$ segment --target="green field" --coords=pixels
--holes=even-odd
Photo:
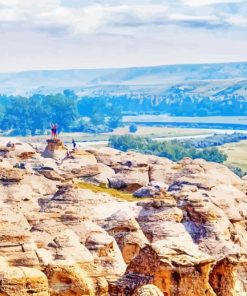
[[[228,155],[228,159],[226,163],[226,164],[230,164],[241,168],[243,171],[247,172],[247,140],[245,140],[237,143],[231,143],[223,145],[223,146],[219,148]]]
[[[187,136],[204,135],[208,135],[212,133],[209,129],[184,128],[177,128],[157,127],[139,126],[137,131],[134,135],[146,136],[154,138],[162,137],[166,138],[167,137],[180,137]],[[128,126],[119,128],[115,129],[114,132],[98,134],[82,133],[61,133],[59,136],[60,139],[65,142],[71,142],[72,138],[79,142],[86,141],[107,141],[111,135],[119,135],[130,134]],[[24,137],[25,141],[36,142],[44,142],[50,135],[43,135],[41,136],[30,136]],[[17,137],[21,139],[23,137]]]

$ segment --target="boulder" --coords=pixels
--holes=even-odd
[[[144,245],[148,243],[148,241],[134,217],[130,210],[125,210],[123,209],[116,212],[112,215],[106,219],[104,226],[108,233],[115,238],[122,253],[124,260],[128,265],[134,257],[138,254],[140,250]]]
[[[121,156],[124,154],[118,150],[111,148],[107,147],[103,147],[99,149],[87,149],[88,152],[93,154],[97,160],[97,162],[102,163],[108,166],[111,166],[120,161],[121,161]]]
[[[63,142],[59,139],[48,139],[47,141],[47,145],[42,155],[45,158],[52,158],[60,160],[65,158],[67,155],[67,153],[68,149],[64,146]]]
[[[75,157],[71,156],[69,156],[64,159],[59,167],[62,170],[66,172],[70,172],[73,170],[78,171],[88,166],[92,166],[97,165],[97,161],[94,155],[86,152],[81,153],[83,154],[79,154]]]
[[[146,186],[148,187],[143,187],[134,192],[133,194],[135,197],[142,198],[152,197],[152,198],[156,197],[160,197],[162,195],[162,191],[158,188],[153,186]]]
[[[168,185],[162,182],[156,181],[152,181],[147,185],[154,187],[158,189],[166,190],[167,191],[169,187]]]
[[[19,160],[24,160],[35,157],[36,156],[36,152],[34,148],[29,144],[21,141],[15,138],[5,138],[0,141],[0,155],[1,155],[7,158],[15,158]],[[11,147],[8,147],[9,142],[10,143],[14,146]]]
[[[50,265],[46,267],[45,272],[49,280],[49,286],[51,295],[73,295],[77,296],[86,295],[93,295],[106,296],[108,289],[107,282],[102,285],[102,281],[94,282],[94,278],[89,275],[85,270],[78,265],[73,265],[58,264],[54,265]]]
[[[39,267],[38,259],[36,253],[36,247],[34,241],[30,232],[30,226],[27,221],[25,217],[21,214],[16,213],[11,210],[7,207],[2,207],[0,213],[0,256],[5,257],[9,264],[13,266]]]
[[[159,182],[168,184],[173,181],[174,176],[177,172],[176,168],[175,170],[174,167],[174,163],[170,162],[166,163],[168,164],[156,164],[150,165],[149,174],[150,181]]]
[[[43,170],[39,170],[39,173],[45,177],[46,178],[51,180],[64,182],[65,181],[65,177],[64,177],[56,172],[57,171],[52,170],[42,169]]]
[[[93,256],[95,264],[102,270],[106,278],[107,279],[113,277],[118,277],[123,275],[126,269],[126,265],[123,258],[120,250],[114,238],[110,236],[106,233],[96,233],[89,235],[86,242],[86,246]]]
[[[247,181],[247,175],[246,175],[242,177],[242,180]]]
[[[0,265],[0,280],[1,278],[0,287],[0,295],[3,296],[9,295],[10,296],[25,296],[31,294],[35,296],[48,296],[50,295],[47,278],[44,273],[39,270],[31,268],[23,267],[7,267],[2,269]]]
[[[6,168],[0,167],[0,182],[5,183],[16,183],[21,181],[22,180],[23,180],[25,173],[23,170],[13,168],[13,169],[10,168]]]
[[[146,286],[141,286],[143,287],[138,288],[134,295],[135,296],[163,296],[163,294],[158,287],[157,287],[153,285],[144,285]]]
[[[124,167],[115,175],[111,178],[109,180],[109,185],[111,188],[122,189],[132,193],[142,187],[148,185],[149,181],[148,167],[146,164],[145,166],[137,168],[130,168]]]
[[[206,254],[200,252],[193,242],[189,245],[185,243],[179,238],[170,240],[161,240],[151,245],[144,247],[128,266],[127,273],[140,273],[148,276],[152,276],[152,280],[151,283],[158,287],[163,294],[168,295],[180,296],[185,295],[205,296],[205,292],[207,289],[207,295],[215,296],[215,294],[209,283],[209,274],[214,261],[214,259]]]
[[[100,185],[105,184],[103,185],[108,185],[109,181],[107,181],[115,175],[115,174],[114,170],[110,167],[104,164],[100,163],[95,165],[89,165],[78,169],[74,169],[70,172],[73,174],[78,178],[79,178],[86,182],[95,184]]]

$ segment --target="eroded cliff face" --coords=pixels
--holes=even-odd
[[[53,145],[49,144],[45,151],[45,155],[24,143],[19,143],[15,149],[7,150],[1,147],[2,155],[0,161],[0,296],[32,295],[45,296],[95,295],[100,296],[112,295],[159,296],[242,296],[247,295],[247,181],[239,178],[222,165],[198,160],[185,159],[177,163],[161,158],[131,152],[124,153],[108,148],[81,150],[74,151],[68,155],[62,145]],[[113,193],[96,192],[91,189],[80,189],[80,182],[115,188],[139,196],[137,200],[127,201],[116,198]],[[23,169],[15,168],[18,162],[24,163]],[[51,154],[46,153],[52,145]]]

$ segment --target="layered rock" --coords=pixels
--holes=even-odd
[[[0,295],[5,296],[26,295],[31,294],[39,296],[98,295],[96,296],[119,295],[214,296],[243,296],[247,294],[247,234],[246,230],[247,208],[247,181],[239,178],[222,165],[199,160],[184,159],[176,164],[166,159],[132,152],[125,153],[109,148],[67,151],[59,141],[52,140],[48,145],[49,155],[40,153],[40,149],[33,151],[23,143],[13,148],[3,146],[0,162]],[[96,186],[102,184],[135,194],[139,198],[132,201],[124,201],[115,197],[115,191],[107,188],[105,192],[95,190]],[[89,183],[91,189],[80,189],[80,182]],[[20,162],[24,163],[25,169],[13,167]]]
[[[7,264],[3,257],[0,257],[0,296],[12,295],[25,296],[31,294],[35,296],[50,296],[48,282],[46,275],[39,270],[33,268],[21,267],[12,267]]]
[[[52,158],[59,159],[57,160],[63,159],[66,157],[68,149],[66,149],[63,143],[60,139],[48,139],[47,141],[47,145],[43,153],[42,154],[43,157],[48,158]]]
[[[147,186],[149,183],[149,173],[148,175],[149,168],[148,166],[144,164],[143,166],[135,168],[130,168],[126,166],[119,168],[116,175],[109,179],[109,186],[112,188],[121,189],[129,192],[133,192],[139,189],[144,186]]]

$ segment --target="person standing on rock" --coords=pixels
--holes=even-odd
[[[57,134],[58,126],[57,124],[51,124],[51,135],[53,139],[56,139],[57,138]]]
[[[76,149],[76,145],[77,145],[75,140],[73,139],[72,138],[72,143],[74,151]]]

